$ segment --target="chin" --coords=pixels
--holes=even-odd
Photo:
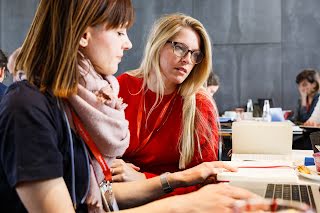
[[[109,67],[108,67],[104,73],[104,75],[115,75],[113,74],[117,73],[118,69],[118,66],[111,66]]]
[[[183,77],[184,78],[179,78],[175,79],[175,82],[173,83],[180,84],[181,84],[187,79]]]
[[[119,68],[115,69],[109,74],[112,75],[113,75],[117,73],[118,69]]]

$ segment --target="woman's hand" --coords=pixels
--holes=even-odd
[[[122,159],[115,159],[112,164],[110,170],[111,168],[112,178],[113,182],[126,182],[139,180],[146,179],[145,175],[143,173],[139,172],[137,172],[141,169],[133,164],[124,162]]]
[[[172,173],[168,175],[168,180],[171,185],[172,182],[172,186],[176,188],[177,187],[183,187],[190,186],[198,184],[202,184],[215,183],[216,181],[217,174],[225,170],[233,172],[237,171],[237,168],[228,165],[222,162],[218,161],[214,161],[212,162],[204,162],[196,166],[186,170],[180,172]]]
[[[307,98],[308,92],[306,88],[304,86],[300,85],[299,84],[298,88],[300,95],[301,100],[301,104],[302,106],[306,106],[307,102]]]
[[[318,127],[316,126],[320,127],[320,123],[318,123],[309,119],[310,120],[307,120],[303,125],[307,126],[311,126]]]
[[[193,212],[217,212],[221,213],[226,212],[231,212],[234,204],[236,200],[243,199],[257,198],[258,196],[244,189],[243,189],[225,184],[215,184],[213,185],[208,185],[202,188],[195,192],[189,194],[183,195],[184,197],[180,200],[185,200],[184,208]]]

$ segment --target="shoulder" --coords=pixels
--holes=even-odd
[[[196,106],[198,115],[205,119],[213,119],[212,121],[212,123],[215,118],[217,113],[217,110],[214,103],[212,98],[204,91],[199,91],[201,92],[196,93]]]
[[[132,74],[131,72],[127,72],[118,76],[117,78],[119,82],[120,88],[120,97],[122,94],[122,96],[128,93],[133,94],[138,93],[141,89],[143,82],[143,78],[140,78],[133,75]]]
[[[4,90],[8,87],[7,86],[0,82],[0,90]]]
[[[5,92],[7,88],[7,86],[6,86],[2,83],[0,83],[0,94],[1,98],[2,96]]]
[[[43,93],[41,93],[37,87],[32,85],[26,81],[19,81],[21,82],[16,82],[10,85],[7,90],[6,94],[3,97],[0,105],[1,113],[8,112],[17,112],[15,111],[23,112],[32,111],[38,109],[42,111],[46,109],[50,105],[49,100]]]
[[[142,82],[142,78],[137,78],[139,77],[134,76],[132,71],[128,72],[126,72],[118,76],[117,78],[120,84],[121,83],[122,83],[130,81],[132,83],[138,83]]]
[[[209,96],[204,90],[200,90],[200,91],[196,93],[196,102],[197,108],[212,108],[213,106],[213,102],[211,98]]]

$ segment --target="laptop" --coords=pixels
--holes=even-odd
[[[270,108],[271,120],[271,121],[276,122],[280,122],[285,121],[284,114],[283,116],[282,108]]]
[[[245,161],[249,160],[276,161],[281,161],[292,162],[291,154],[292,150],[292,137],[293,139],[292,125],[288,122],[272,122],[250,121],[242,121],[238,122],[233,122],[232,127],[232,154],[231,161],[238,160]]]
[[[289,200],[306,203],[307,204],[318,213],[320,213],[320,186],[316,185],[289,184],[275,183],[277,184],[271,183],[263,183],[259,182],[255,183],[249,182],[234,182],[236,181],[228,183],[231,185],[243,188],[248,190],[261,196],[265,198],[277,198],[285,200]]]

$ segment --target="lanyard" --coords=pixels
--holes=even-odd
[[[69,105],[69,106],[74,123],[77,130],[77,131],[90,149],[96,159],[99,163],[101,168],[102,168],[105,178],[106,181],[112,182],[112,175],[110,170],[105,160],[98,149],[92,138],[84,127],[78,115],[74,112],[73,108]]]
[[[172,110],[172,109],[177,97],[177,90],[175,90],[175,91],[168,102],[165,105],[161,111],[155,123],[155,124],[154,128],[150,132],[141,142],[139,147],[136,150],[136,152],[140,151],[149,141],[151,137],[154,133],[159,131],[160,128],[164,125],[168,118]],[[141,130],[142,116],[144,111],[143,107],[145,100],[145,94],[143,91],[138,108],[137,121],[137,138],[138,142],[140,142]],[[167,112],[170,105],[171,105],[169,112]],[[167,115],[164,121],[164,118],[165,114],[167,114]],[[172,104],[171,103],[174,98],[174,100]]]

